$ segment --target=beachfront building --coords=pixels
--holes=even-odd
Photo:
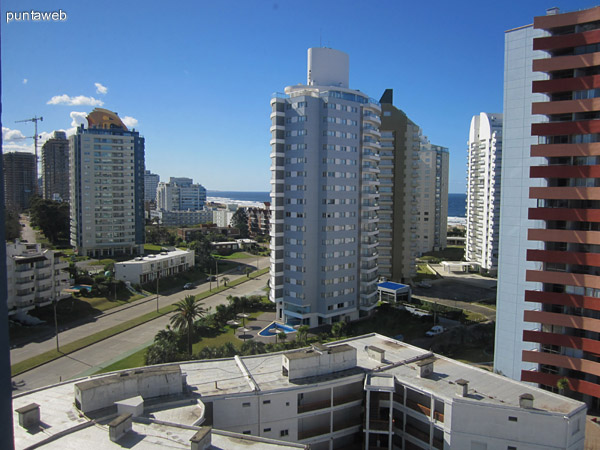
[[[269,235],[270,227],[270,221],[271,215],[270,202],[264,202],[264,207],[245,207],[248,220],[248,230],[252,236],[260,235],[265,236]]]
[[[150,170],[145,170],[144,179],[144,202],[151,202],[156,204],[157,193],[158,185],[160,181],[160,176],[151,172]]]
[[[502,114],[495,114],[482,113],[472,118],[471,122],[468,145],[467,202],[467,218],[465,259],[470,262],[477,262],[482,270],[492,275],[497,275],[500,208],[500,183],[502,152]]]
[[[42,147],[42,194],[44,199],[68,202],[70,197],[69,186],[69,142],[64,131],[55,131],[52,138],[48,139]]]
[[[70,139],[70,168],[71,244],[80,255],[99,257],[143,253],[144,235],[144,139],[137,131],[128,129],[116,113],[100,108],[96,108],[87,116],[88,128],[81,125]]]
[[[39,419],[54,431],[52,444],[66,447],[93,441],[96,448],[113,448],[108,435],[113,432],[144,443],[144,448],[152,448],[147,441],[164,445],[165,439],[177,448],[190,448],[188,432],[238,433],[247,437],[243,448],[251,448],[256,439],[277,439],[318,450],[403,449],[482,449],[583,450],[587,407],[582,403],[374,333],[338,342],[285,352],[152,366],[70,381],[14,396],[15,420],[15,441],[20,448],[34,446],[50,438],[44,433],[32,433],[18,423],[30,416],[29,430],[40,426]],[[117,426],[128,423],[124,431]],[[239,448],[231,443],[226,448]]]
[[[209,223],[214,221],[213,211],[204,209],[202,210],[184,210],[186,211],[178,210],[171,211],[157,210],[150,210],[150,220],[155,223],[157,220],[159,224],[166,226],[190,226]]]
[[[344,53],[330,48],[310,48],[308,52],[308,76],[306,85],[288,86],[283,94],[275,94],[271,100],[271,215],[271,234],[270,299],[277,304],[277,318],[288,323],[315,326],[356,319],[372,310],[377,304],[378,193],[380,104],[360,91],[349,89],[349,56]]]
[[[43,249],[41,244],[21,242],[17,240],[13,243],[6,243],[6,262],[7,284],[8,314],[12,315],[22,313],[32,309],[50,304],[54,301],[58,301],[70,297],[70,294],[62,292],[69,287],[69,274],[66,270],[69,263],[61,260],[62,253]]]
[[[156,197],[158,210],[167,211],[196,211],[204,209],[206,202],[206,190],[201,184],[194,184],[192,178],[178,177],[171,177],[169,182],[159,182]]]
[[[141,256],[129,261],[115,263],[115,279],[134,284],[142,284],[154,281],[158,278],[165,278],[176,275],[194,267],[194,250],[174,250],[172,251],[164,251],[157,254],[150,254],[145,256]]]

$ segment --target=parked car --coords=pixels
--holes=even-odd
[[[184,290],[193,289],[195,287],[193,283],[186,283],[183,287]]]
[[[427,334],[425,335],[431,337],[444,333],[446,330],[447,329],[442,326],[438,325],[434,326],[424,334]]]
[[[207,278],[206,280],[207,282],[212,281],[216,281],[217,277],[213,275],[208,277]]]
[[[432,286],[432,284],[428,282],[424,281],[420,281],[422,282],[417,283],[417,286],[423,288],[431,288]]]

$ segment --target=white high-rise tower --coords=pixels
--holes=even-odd
[[[375,307],[377,300],[377,252],[378,236],[377,217],[380,104],[359,91],[349,89],[349,59],[346,53],[327,48],[308,49],[308,71],[307,84],[286,87],[285,94],[275,94],[272,99],[271,180],[271,300],[277,303],[277,318],[291,324],[306,324],[312,327],[344,320],[353,320]]]

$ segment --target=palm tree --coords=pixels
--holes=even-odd
[[[248,278],[249,278],[249,275],[252,271],[253,270],[249,267],[245,267],[244,271]]]
[[[230,280],[229,278],[225,276],[226,277],[222,277],[222,281],[224,285],[224,287],[225,285],[226,287]]]
[[[192,338],[193,324],[195,320],[201,317],[206,313],[205,309],[201,307],[201,303],[197,301],[193,295],[185,297],[183,300],[175,304],[176,308],[176,312],[174,316],[171,317],[170,322],[179,331],[187,331],[188,337],[188,353],[191,357],[192,351]]]
[[[300,344],[306,344],[306,341],[308,336],[309,326],[307,325],[302,325],[298,328],[296,338]]]

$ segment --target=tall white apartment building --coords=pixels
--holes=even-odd
[[[535,270],[539,263],[527,260],[528,250],[543,249],[543,242],[528,240],[529,228],[542,228],[543,221],[529,219],[529,208],[537,207],[537,200],[529,198],[530,187],[542,187],[546,182],[540,178],[530,178],[530,167],[544,164],[544,158],[530,156],[530,146],[538,143],[537,136],[531,136],[531,124],[543,121],[542,116],[532,116],[532,103],[544,101],[546,95],[532,92],[532,83],[536,80],[545,80],[547,75],[532,71],[532,60],[546,57],[545,52],[533,50],[533,38],[544,36],[546,32],[529,25],[506,31],[505,37],[504,99],[502,165],[501,172],[502,186],[501,193],[496,332],[495,341],[494,369],[512,378],[520,380],[522,370],[526,371],[537,368],[537,364],[521,362],[523,351],[533,349],[535,344],[523,342],[523,331],[535,329],[540,325],[524,321],[525,310],[531,308],[525,301],[525,290],[541,290],[542,284],[526,280],[526,270]]]
[[[156,197],[158,185],[160,181],[160,175],[152,173],[146,169],[144,177],[144,202],[156,202]]]
[[[418,167],[411,176],[418,181],[417,186],[412,188],[416,190],[418,215],[417,222],[417,239],[420,254],[432,251],[437,251],[446,247],[447,235],[448,196],[449,153],[447,148],[430,143],[426,136],[422,135],[419,128],[420,142],[420,148],[417,161]]]
[[[346,53],[327,48],[308,49],[308,71],[307,84],[286,87],[285,94],[275,94],[271,100],[271,161],[271,244],[270,299],[277,304],[277,319],[294,324],[306,324],[312,327],[344,320],[353,320],[372,309],[376,304],[378,226],[377,211],[381,110],[380,104],[360,91],[349,89],[349,59]]]
[[[156,197],[157,201],[157,209],[167,211],[194,211],[203,209],[206,203],[206,190],[201,184],[194,184],[192,178],[176,177],[171,177],[168,183],[162,182],[158,183],[157,193]]]
[[[465,257],[467,261],[479,263],[482,270],[493,275],[497,274],[499,227],[502,148],[502,114],[490,114],[482,112],[472,118],[470,129],[468,145],[467,206],[467,221]]]
[[[62,294],[63,290],[69,287],[69,274],[64,269],[68,268],[68,263],[60,259],[61,253],[50,250],[43,250],[40,244],[19,242],[18,240],[14,243],[6,243],[7,293],[9,315],[16,314],[49,304],[53,301],[57,301],[70,296],[70,294]]]
[[[95,257],[143,253],[144,234],[144,139],[137,131],[128,129],[116,113],[97,107],[87,116],[88,128],[81,125],[76,134],[70,137],[70,167],[71,245],[76,248],[79,254]]]

